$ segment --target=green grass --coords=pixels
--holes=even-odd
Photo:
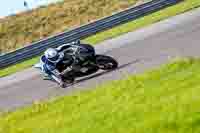
[[[47,103],[39,103],[11,113],[5,114],[0,117],[0,133],[78,133],[108,133],[147,133],[200,133],[200,106],[200,83],[199,85],[200,77],[200,59],[183,59],[163,66],[159,69],[147,72],[143,74],[128,77],[127,79],[119,81],[114,81],[106,85],[98,87],[94,90],[90,90],[76,93],[70,96],[61,97],[55,100],[53,100]]]
[[[11,66],[3,69],[1,70],[0,71],[0,77],[3,77],[17,72],[25,69],[30,67],[34,64],[35,64],[39,61],[39,57],[35,57],[37,58],[33,58],[24,62],[14,65]]]
[[[200,6],[200,0],[185,0],[185,1],[176,5],[165,9],[152,14],[136,20],[119,26],[109,30],[99,33],[84,40],[85,41],[94,45],[104,40],[115,37],[122,34],[132,31],[136,30],[137,29],[151,24],[167,18],[184,12],[195,8]],[[29,67],[36,63],[38,61],[35,59],[30,60],[32,61],[27,61],[23,62],[18,65],[9,67],[5,69],[0,70],[0,77],[16,72],[24,69],[25,68]],[[22,66],[24,67],[21,67]]]

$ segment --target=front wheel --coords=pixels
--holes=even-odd
[[[112,70],[117,68],[118,66],[118,62],[113,58],[109,56],[101,55],[96,55],[96,62],[99,68],[103,70]]]

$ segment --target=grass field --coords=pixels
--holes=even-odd
[[[200,128],[199,124],[200,118],[200,82],[200,59],[182,59],[169,64],[161,66],[161,68],[138,75],[128,77],[127,79],[119,81],[114,81],[106,85],[98,87],[94,90],[90,90],[81,92],[77,92],[70,96],[62,97],[55,100],[52,100],[48,103],[39,103],[12,113],[5,114],[0,117],[0,133],[78,133],[107,133],[105,132],[114,133],[161,133],[200,133]]]
[[[151,24],[167,18],[181,13],[195,8],[200,6],[200,0],[185,0],[185,1],[181,3],[152,14],[136,20],[114,28],[97,34],[86,39],[84,41],[95,45],[97,43],[107,39],[112,38],[125,33],[136,30],[137,29]],[[36,63],[38,61],[38,57],[32,59],[31,60],[25,61],[16,65],[14,65],[5,69],[0,70],[0,77],[2,77],[24,69],[29,67]]]

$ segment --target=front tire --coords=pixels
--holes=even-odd
[[[101,55],[97,55],[96,58],[96,62],[99,68],[103,70],[113,70],[117,68],[118,66],[118,62],[113,58],[109,56]]]

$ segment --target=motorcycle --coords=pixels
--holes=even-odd
[[[90,75],[95,73],[100,70],[109,71],[116,69],[118,67],[118,63],[113,57],[105,55],[101,55],[97,54],[92,61],[90,60],[83,62],[80,68],[76,68],[79,70],[77,71],[70,71],[69,73],[68,68],[69,70],[70,66],[74,60],[72,59],[74,58],[70,58],[68,63],[58,68],[60,72],[61,71],[65,73],[62,74],[62,79],[61,79],[54,75],[48,75],[48,80],[50,80],[54,81],[59,84],[62,88],[64,88],[68,85],[75,83],[75,79],[79,77],[82,77]],[[44,54],[40,59],[40,62],[34,65],[34,67],[38,69],[44,74],[46,74],[44,70],[45,58]],[[64,84],[61,85],[60,83],[63,82],[64,80]],[[73,54],[75,54],[76,50],[75,51]],[[66,71],[67,69],[67,72],[64,71]]]

